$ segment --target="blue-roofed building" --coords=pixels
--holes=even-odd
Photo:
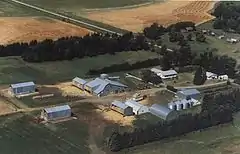
[[[86,81],[85,80],[78,77],[76,77],[72,80],[72,84],[77,87],[83,90],[84,90],[84,85],[88,82]]]
[[[34,82],[22,82],[24,83],[11,84],[10,86],[11,90],[13,93],[13,94],[17,95],[21,95],[25,94],[34,93],[36,90],[36,84],[35,86]]]
[[[174,110],[172,110],[167,107],[157,104],[153,104],[149,109],[150,113],[156,116],[157,116],[162,119],[168,121],[170,121],[177,118],[178,116],[178,112]]]
[[[129,106],[122,102],[118,101],[113,101],[111,104],[110,108],[115,111],[125,116],[129,116],[133,115],[133,108]]]
[[[115,93],[124,92],[126,90],[127,86],[116,81],[114,81],[107,79],[99,78],[97,78],[85,84],[84,87],[85,91],[86,91],[94,95],[99,96],[99,97],[108,95],[110,93]]]
[[[192,98],[199,101],[202,99],[201,93],[196,89],[181,89],[183,90],[179,90],[176,94],[177,97],[181,99],[186,99],[188,100]]]
[[[42,110],[41,117],[42,118],[47,121],[53,120],[57,120],[59,119],[71,117],[72,111],[71,113],[71,109],[69,105],[64,105],[60,106],[57,106],[49,108],[46,108]]]

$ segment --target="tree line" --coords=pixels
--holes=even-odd
[[[135,130],[131,132],[126,132],[120,133],[116,131],[111,134],[109,139],[107,143],[108,148],[112,151],[118,151],[122,149],[144,144],[147,143],[160,140],[166,138],[174,137],[185,134],[190,132],[199,130],[214,126],[225,123],[230,122],[233,120],[232,114],[240,110],[240,93],[239,89],[232,89],[231,91],[225,92],[214,96],[210,95],[206,95],[203,100],[201,112],[195,115],[190,114],[182,115],[175,119],[176,120],[160,122],[156,124],[149,125],[145,128],[135,128]]]
[[[231,2],[225,1],[227,2],[220,2],[220,3],[215,9],[213,13],[213,14],[216,18],[214,21],[213,27],[216,29],[222,29],[225,31],[235,32],[240,33],[240,6],[238,2]]]
[[[86,56],[90,57],[99,55],[104,54],[113,54],[117,52],[128,51],[149,50],[149,46],[146,40],[145,36],[140,34],[135,36],[131,32],[125,34],[121,36],[114,34],[105,34],[97,33],[91,34],[81,37],[65,37],[55,40],[47,39],[41,42],[34,40],[29,43],[16,43],[4,46],[0,46],[0,57],[9,56],[21,56],[24,61],[31,62],[41,62],[48,61],[67,60],[71,60],[74,58],[82,58]]]
[[[90,75],[96,75],[104,73],[112,73],[118,71],[116,72],[123,71],[127,71],[137,69],[144,68],[148,67],[155,66],[159,65],[161,60],[157,58],[152,58],[154,59],[148,59],[144,61],[141,61],[131,64],[127,62],[120,64],[114,64],[110,66],[102,67],[104,68],[94,69],[90,69],[88,73]]]

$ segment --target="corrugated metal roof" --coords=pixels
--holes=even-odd
[[[24,87],[29,86],[34,86],[35,85],[34,82],[22,82],[24,83],[11,84],[11,87],[14,88]]]
[[[153,104],[150,108],[150,112],[157,116],[164,117],[165,119],[168,115],[172,110],[171,110],[168,108],[164,106],[157,104]]]
[[[97,78],[87,83],[86,86],[91,87],[89,88],[94,88],[100,85],[106,85],[109,83],[107,82],[103,79],[99,78]]]
[[[88,82],[86,81],[85,80],[78,77],[76,77],[72,80],[78,82],[80,84],[86,84]]]
[[[116,101],[116,100],[112,102],[112,104],[122,109],[126,109],[128,106],[122,102],[118,101]]]
[[[59,111],[70,110],[71,109],[69,105],[64,105],[60,106],[57,106],[43,109],[48,113],[59,112]]]
[[[126,105],[132,107],[133,108],[133,112],[136,113],[140,110],[141,107],[143,107],[143,105],[135,101],[131,100],[127,100],[125,103]]]
[[[178,92],[181,93],[187,96],[191,95],[200,94],[200,92],[196,89],[185,89]]]
[[[87,83],[86,86],[91,87],[89,88],[93,88],[94,93],[97,94],[101,93],[108,84],[114,85],[116,86],[127,87],[127,86],[118,82],[107,79],[106,79],[97,78]]]
[[[129,87],[125,85],[116,81],[112,81],[112,80],[107,79],[104,81],[106,81],[110,84],[123,87]]]
[[[177,72],[174,70],[169,70],[165,71],[163,71],[160,73],[164,76],[175,75],[177,75]]]

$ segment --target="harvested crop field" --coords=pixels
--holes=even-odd
[[[215,18],[208,13],[214,6],[215,1],[182,1],[171,0],[167,1],[137,8],[129,9],[116,10],[104,11],[93,11],[88,13],[88,18],[114,26],[129,30],[135,32],[139,32],[145,27],[155,22],[156,22],[165,26],[181,21],[192,21],[198,24],[208,21]]]
[[[61,37],[70,36],[83,36],[89,33],[90,31],[84,28],[69,24],[56,20],[48,18],[40,17],[36,17],[32,18],[28,17],[2,17],[4,18],[0,18],[0,44],[7,44],[15,42],[28,42],[32,40],[38,40],[40,41],[46,39],[56,39]]]

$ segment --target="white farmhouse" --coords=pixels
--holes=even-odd
[[[157,68],[152,68],[151,71],[153,72],[163,79],[170,79],[178,77],[177,76],[177,72],[174,70],[170,70],[164,71]]]

